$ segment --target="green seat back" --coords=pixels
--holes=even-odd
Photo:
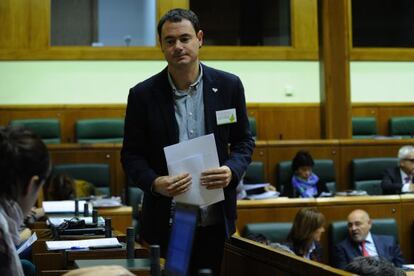
[[[390,135],[393,136],[401,136],[404,138],[414,137],[414,117],[391,117],[389,121],[389,127]]]
[[[377,125],[376,118],[374,117],[352,117],[352,137],[355,138],[360,138],[362,139],[367,138],[371,138],[376,135],[377,135],[377,128],[376,123]]]
[[[383,176],[383,172],[388,168],[395,167],[398,163],[398,158],[388,158],[382,157],[384,158],[371,158],[353,159],[351,162],[351,175],[352,187],[356,190],[356,182],[362,181],[373,180],[381,181]],[[374,184],[364,184],[367,185],[376,185]]]
[[[395,237],[396,241],[399,242],[398,231],[398,227],[395,219],[391,218],[385,218],[383,219],[372,219],[372,224],[371,233],[379,235],[389,235]],[[329,243],[331,247],[331,253],[334,246],[343,240],[347,237],[348,233],[347,221],[333,221],[330,226],[329,239]]]
[[[56,174],[60,173],[61,174],[63,173],[68,175],[75,179],[83,180],[87,181],[91,183],[95,186],[96,190],[103,194],[110,195],[110,172],[108,164],[102,164],[87,163],[83,164],[64,164],[54,165],[52,173]]]
[[[264,166],[263,162],[259,161],[252,161],[249,165],[246,171],[243,181],[244,184],[250,184],[265,183],[264,174]]]
[[[243,237],[247,237],[247,236],[252,234],[254,235],[261,234],[266,237],[269,241],[274,242],[282,242],[286,241],[287,237],[292,226],[292,223],[284,222],[278,222],[276,223],[254,223],[246,224],[242,234]]]
[[[11,120],[10,123],[11,126],[22,126],[31,130],[35,133],[47,144],[58,144],[61,142],[60,135],[60,121],[57,119],[53,119],[27,119]]]
[[[76,123],[76,141],[79,143],[122,143],[123,139],[124,125],[124,120],[120,118],[118,119],[96,119],[78,120]]]
[[[355,189],[358,190],[362,190],[367,192],[369,196],[370,195],[382,195],[383,193],[383,191],[381,185],[381,180],[364,180],[360,181],[356,181],[355,184]]]
[[[314,159],[315,166],[314,164],[313,172],[320,178],[320,180],[326,183],[329,190],[334,193],[336,189],[335,170],[333,161],[328,159]],[[277,186],[277,190],[282,193],[285,186],[290,184],[292,172],[291,171],[291,161],[283,161],[278,163],[276,173]]]
[[[256,118],[252,116],[248,116],[248,119],[250,127],[251,132],[253,137],[256,138],[257,134],[256,123]]]

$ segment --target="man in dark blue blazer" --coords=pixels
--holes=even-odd
[[[141,236],[146,243],[160,245],[163,256],[167,250],[172,213],[172,197],[187,192],[191,187],[191,175],[186,173],[169,177],[163,149],[164,147],[210,133],[214,134],[219,159],[220,167],[204,171],[201,176],[200,183],[210,189],[223,189],[225,200],[200,210],[201,220],[196,232],[192,255],[190,275],[196,273],[196,269],[205,267],[213,269],[213,275],[219,275],[225,239],[235,232],[236,208],[236,188],[251,159],[254,143],[249,127],[247,116],[244,91],[241,81],[237,76],[205,66],[199,62],[198,53],[203,41],[203,33],[200,29],[197,16],[189,10],[176,9],[170,11],[162,17],[158,25],[160,46],[169,65],[163,71],[138,84],[130,90],[125,120],[125,131],[121,157],[123,166],[127,176],[145,192],[142,209],[142,229]]]
[[[376,256],[384,258],[391,262],[397,267],[401,267],[404,261],[401,251],[394,237],[383,235],[375,235],[370,233],[372,223],[367,212],[358,209],[350,213],[348,217],[348,237],[334,247],[333,253],[333,265],[338,268],[343,269],[355,258],[361,256]]]
[[[398,153],[399,165],[392,168],[388,168],[383,174],[383,178],[381,184],[384,194],[399,194],[407,192],[414,192],[414,186],[413,182],[414,174],[414,146],[407,145],[400,148]]]

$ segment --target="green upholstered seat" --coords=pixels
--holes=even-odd
[[[252,116],[248,116],[248,119],[250,127],[251,132],[253,137],[256,138],[257,136],[256,122],[256,118]]]
[[[83,180],[87,181],[91,183],[95,186],[96,190],[103,194],[110,195],[110,172],[109,165],[107,164],[83,163],[85,164],[63,164],[55,165],[52,172],[53,174],[64,173],[70,176],[75,179]]]
[[[369,196],[370,195],[382,195],[383,193],[383,191],[381,185],[381,180],[364,180],[360,181],[356,181],[355,184],[355,189],[358,190],[362,190],[367,192]]]
[[[120,118],[114,119],[107,118],[109,119],[94,119],[78,120],[76,123],[76,141],[79,143],[89,143],[87,144],[96,143],[122,143],[123,139],[124,125],[124,120]]]
[[[368,195],[375,192],[375,195],[382,194],[382,190],[380,186],[381,181],[383,172],[388,168],[395,167],[398,163],[398,158],[383,158],[371,158],[353,159],[351,162],[351,176],[352,186],[354,189],[363,188],[367,188]],[[362,184],[359,183],[362,181]]]
[[[330,192],[335,193],[336,191],[336,187],[335,170],[333,161],[328,159],[314,159],[315,166],[314,164],[313,172],[319,177],[321,181],[325,182]],[[277,186],[277,190],[282,193],[285,186],[290,184],[291,179],[290,178],[292,174],[291,169],[291,161],[283,161],[278,163],[276,173]]]
[[[376,123],[377,125],[376,118],[374,117],[352,117],[352,137],[361,139],[372,138],[376,135],[377,135],[377,128]]]
[[[398,232],[398,226],[396,220],[393,218],[384,218],[382,219],[372,219],[372,224],[371,233],[379,235],[387,235],[394,236],[397,242],[399,241]],[[329,239],[329,243],[331,247],[331,253],[333,247],[347,237],[348,233],[347,221],[335,221],[330,224]]]
[[[140,226],[140,208],[142,201],[143,196],[144,194],[142,190],[140,188],[136,187],[128,187],[127,202],[128,205],[132,207],[132,210],[133,226],[135,230],[135,233],[139,234]]]
[[[25,119],[11,120],[9,124],[13,126],[23,126],[31,130],[42,138],[43,142],[47,144],[58,144],[61,142],[60,127],[60,121],[57,119],[48,118],[50,119]]]
[[[243,237],[247,237],[250,235],[255,235],[260,234],[266,237],[269,241],[274,242],[281,242],[286,241],[289,232],[292,226],[292,223],[286,222],[276,222],[272,223],[254,223],[246,224],[242,234]]]
[[[389,121],[389,131],[391,136],[400,136],[404,138],[409,138],[414,137],[414,117],[391,117]]]
[[[252,161],[249,165],[246,171],[243,181],[244,184],[250,184],[265,183],[264,174],[264,166],[263,162],[259,161]]]

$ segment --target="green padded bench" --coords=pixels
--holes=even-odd
[[[314,160],[315,164],[313,168],[313,172],[319,177],[321,181],[325,182],[327,187],[330,192],[335,193],[336,189],[335,170],[333,161],[328,159],[318,159]],[[282,193],[285,186],[290,184],[291,178],[292,173],[291,170],[291,161],[283,161],[278,163],[276,172],[277,186],[277,190]]]
[[[377,122],[375,117],[352,117],[352,138],[359,139],[364,139],[373,138],[376,134],[377,136]]]
[[[410,138],[414,137],[414,117],[391,117],[389,121],[389,131],[391,136],[399,136],[403,138]]]
[[[353,188],[359,190],[365,190],[370,195],[382,195],[383,193],[381,186],[382,176],[383,178],[383,172],[388,168],[395,167],[398,163],[398,158],[383,158],[371,158],[353,159],[351,162],[351,179]]]
[[[256,118],[251,116],[248,116],[248,119],[250,127],[251,132],[254,139],[256,139],[257,135]]]
[[[92,119],[78,120],[75,125],[76,131],[76,139],[77,143],[85,144],[104,143],[122,143],[123,139],[124,127],[124,119],[109,119]]]
[[[97,191],[103,194],[107,195],[111,195],[110,188],[110,175],[109,164],[104,164],[87,163],[83,164],[60,164],[53,167],[52,173],[54,174],[63,173],[68,175],[75,179],[82,180],[92,183]]]
[[[11,120],[8,125],[15,126],[22,126],[31,130],[39,136],[45,144],[57,144],[61,143],[60,126],[60,122],[58,119],[54,119],[50,118],[51,119],[25,119]]]
[[[263,162],[259,161],[252,161],[249,165],[246,171],[246,173],[243,179],[243,183],[246,184],[252,184],[265,183],[264,174],[264,166]]]
[[[277,243],[285,242],[288,234],[293,224],[289,222],[276,222],[272,223],[268,222],[269,223],[254,223],[246,224],[243,230],[242,236],[247,237],[250,235],[255,235],[260,234],[266,237],[269,241],[274,242],[279,242]]]

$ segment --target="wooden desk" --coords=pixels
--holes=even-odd
[[[374,196],[352,197],[341,197],[309,199],[297,199],[279,198],[275,199],[251,201],[243,200],[238,201],[237,205],[238,213],[237,228],[241,234],[246,223],[269,222],[292,222],[296,214],[300,208],[313,206],[316,207],[325,215],[326,221],[325,227],[326,231],[322,236],[321,243],[324,248],[324,262],[329,263],[329,251],[328,236],[329,225],[334,221],[346,220],[349,213],[355,209],[364,209],[370,214],[371,218],[394,218],[398,224],[400,242],[402,251],[407,262],[412,263],[411,226],[414,220],[414,195],[405,195],[403,196],[395,195],[389,196]]]
[[[239,237],[233,236],[230,241],[225,243],[223,264],[224,270],[224,275],[232,275],[245,276],[258,275],[263,276],[272,275],[305,275],[303,276],[316,275],[322,276],[327,275],[353,275],[345,271],[333,268],[329,266],[305,259],[289,253],[276,249]]]
[[[120,206],[122,207],[110,208],[98,208],[98,212],[99,216],[108,217],[112,219],[112,228],[121,232],[126,233],[127,228],[132,226],[132,207],[130,206]]]

